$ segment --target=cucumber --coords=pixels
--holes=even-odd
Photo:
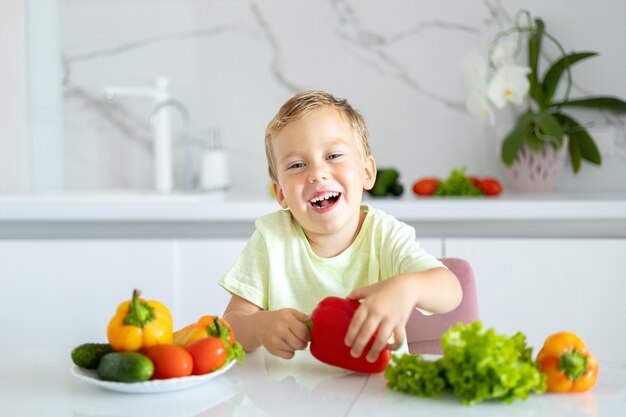
[[[146,356],[137,352],[113,352],[103,356],[97,369],[97,375],[103,380],[121,382],[141,382],[149,380],[152,376],[154,372],[154,363]]]
[[[398,197],[402,195],[404,191],[404,188],[402,184],[398,182],[395,182],[389,186],[388,192],[392,194],[393,196]]]
[[[113,348],[107,343],[85,343],[73,349],[71,355],[72,360],[77,366],[88,369],[95,369],[97,368],[102,357],[108,353],[113,352]]]
[[[396,182],[399,177],[399,173],[396,169],[392,168],[388,168],[386,169],[379,169],[377,175],[376,181],[373,187],[370,191],[370,194],[376,197],[380,197],[385,196],[388,192],[390,186]]]

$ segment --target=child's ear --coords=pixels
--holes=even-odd
[[[377,172],[376,163],[372,155],[366,157],[365,161],[364,178],[364,190],[371,190],[375,184]]]
[[[274,195],[276,199],[280,206],[284,209],[288,208],[284,195],[280,186],[276,181],[272,181],[272,187]]]

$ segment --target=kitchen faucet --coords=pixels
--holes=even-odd
[[[181,101],[170,98],[157,104],[153,110],[150,119],[150,126],[155,132],[159,130],[159,125],[163,122],[162,118],[159,114],[169,107],[173,107],[179,111],[182,117],[184,124],[184,130],[183,143],[185,147],[184,158],[184,163],[183,188],[188,191],[192,190],[196,188],[193,166],[192,155],[192,145],[190,133],[190,119],[188,110]]]
[[[163,75],[155,78],[155,87],[124,86],[109,86],[105,87],[105,98],[112,101],[118,97],[140,97],[153,99],[156,104],[151,117],[151,127],[153,127],[154,135],[153,155],[154,159],[154,185],[157,191],[165,193],[172,191],[173,185],[172,152],[171,127],[171,121],[169,108],[172,104],[169,92],[169,79]],[[188,114],[181,102],[180,106],[173,106],[179,108],[188,126]],[[153,120],[158,115],[158,123]]]

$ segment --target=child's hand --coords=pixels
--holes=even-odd
[[[376,338],[370,350],[367,354],[366,359],[371,362],[375,361],[382,350],[387,347],[389,338],[394,335],[394,343],[388,347],[394,351],[403,344],[406,337],[405,327],[414,305],[414,298],[409,296],[407,281],[403,276],[397,276],[375,284],[355,290],[346,298],[362,300],[361,306],[357,309],[352,319],[345,338],[346,345],[352,347],[351,354],[355,357],[360,357],[364,349],[374,333],[378,330]]]
[[[260,342],[271,354],[286,359],[292,358],[295,354],[295,350],[302,350],[306,348],[310,339],[310,332],[305,323],[311,318],[300,311],[293,309],[287,308],[273,311],[264,311],[261,323]]]

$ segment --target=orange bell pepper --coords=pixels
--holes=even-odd
[[[547,389],[551,392],[581,392],[589,390],[596,382],[599,371],[599,365],[597,359],[589,352],[585,343],[576,335],[570,332],[559,332],[548,337],[536,358],[536,362],[547,377]]]
[[[185,347],[198,340],[209,337],[218,337],[231,346],[235,343],[234,333],[230,325],[223,319],[216,316],[206,315],[200,318],[197,322],[189,325],[175,332],[173,338],[175,345]]]
[[[110,321],[107,330],[108,343],[117,351],[134,351],[160,344],[171,344],[173,339],[173,324],[171,314],[165,305],[157,301],[152,300],[148,301],[139,298],[140,291],[135,289],[131,300],[120,303],[114,316]]]

